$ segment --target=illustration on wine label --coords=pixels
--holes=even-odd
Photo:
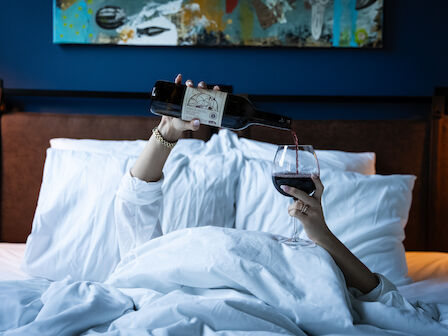
[[[219,127],[221,126],[222,118],[227,96],[227,92],[206,90],[197,88],[187,87],[183,98],[181,119],[188,121],[194,119],[199,119],[201,123]]]

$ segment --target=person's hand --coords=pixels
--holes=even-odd
[[[165,140],[172,142],[176,141],[181,137],[183,132],[189,130],[193,131],[197,131],[200,127],[200,123],[198,119],[196,119],[189,121],[184,121],[178,118],[171,117],[167,116],[163,116],[160,123],[158,127],[159,131]],[[180,74],[176,76],[174,83],[178,84],[182,84],[182,75]],[[206,84],[202,81],[198,83],[198,88],[206,89]],[[189,87],[193,87],[193,83],[192,80],[188,80],[184,83]],[[212,90],[219,90],[219,86],[215,86]]]
[[[298,218],[302,223],[306,233],[309,238],[318,244],[328,238],[332,235],[326,224],[321,204],[321,200],[324,188],[319,177],[313,176],[311,177],[316,187],[315,191],[312,196],[311,196],[300,190],[289,186],[283,185],[281,187],[284,191],[296,199],[288,208],[289,215]]]

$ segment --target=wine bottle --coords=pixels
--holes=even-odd
[[[220,91],[211,90],[188,87],[188,86],[165,81],[157,81],[152,89],[150,111],[157,115],[163,115],[175,117],[187,121],[194,119],[199,119],[202,124],[218,127],[222,127],[234,130],[242,130],[250,125],[257,124],[283,129],[291,129],[291,119],[280,115],[264,112],[256,109],[250,101],[243,97],[230,94]]]

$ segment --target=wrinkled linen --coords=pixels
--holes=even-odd
[[[327,252],[320,247],[292,249],[278,242],[276,236],[266,233],[214,227],[183,229],[151,240],[129,251],[105,283],[66,280],[55,282],[39,279],[0,282],[0,329],[6,335],[70,335],[74,334],[141,335],[229,335],[233,334],[352,335],[448,335],[448,326],[441,323],[440,309],[446,306],[407,302],[386,278],[380,276],[380,285],[367,295],[346,288],[342,273]]]

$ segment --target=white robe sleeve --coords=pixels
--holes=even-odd
[[[397,290],[396,286],[390,282],[387,278],[380,274],[375,273],[379,281],[378,285],[368,293],[364,294],[355,288],[349,288],[352,295],[357,299],[361,301],[369,302],[380,301],[384,301],[385,297],[389,298],[388,293],[392,292]]]
[[[354,288],[349,288],[352,306],[357,314],[353,315],[355,324],[365,324],[372,325],[387,330],[397,330],[406,334],[419,335],[446,335],[447,329],[440,327],[440,312],[435,304],[427,304],[420,302],[410,302],[403,297],[394,284],[391,283],[387,278],[380,274],[375,273],[379,280],[378,286],[368,293],[364,294]]]
[[[161,187],[163,182],[163,178],[156,182],[146,182],[131,176],[129,171],[123,176],[116,195],[114,209],[117,236],[121,260],[127,252],[145,242],[162,235],[159,219],[159,215],[162,204],[163,197]]]

